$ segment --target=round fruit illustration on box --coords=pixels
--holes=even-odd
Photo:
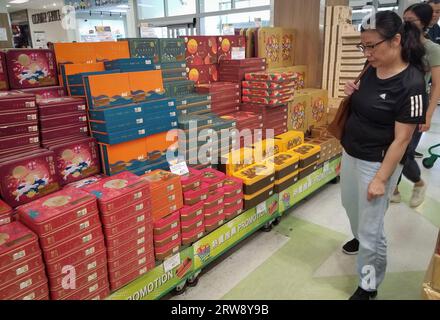
[[[55,207],[60,207],[65,205],[69,203],[71,199],[71,197],[67,196],[56,196],[48,199],[43,203],[43,206],[52,208]]]
[[[116,180],[111,180],[107,182],[104,184],[104,188],[113,189],[120,189],[124,188],[128,185],[128,181],[127,180],[119,179],[114,179]]]
[[[323,99],[319,98],[318,100],[314,101],[312,108],[312,116],[314,120],[314,121],[319,122],[322,120],[325,112],[325,108]]]
[[[2,245],[7,242],[8,239],[10,238],[8,234],[4,233],[0,233],[0,245]]]
[[[188,39],[187,45],[187,49],[189,53],[194,55],[197,52],[198,48],[198,44],[196,40],[194,39],[190,39],[189,41]]]
[[[194,68],[192,69],[188,72],[188,76],[189,80],[196,82],[199,80],[200,75],[198,70]]]
[[[229,39],[226,38],[221,41],[221,50],[225,53],[229,52],[231,48],[231,44],[229,40]]]
[[[301,103],[298,103],[293,106],[291,114],[290,123],[293,130],[298,130],[303,128],[305,123],[305,104]]]
[[[63,164],[60,168],[63,176],[63,180],[67,180],[72,177],[76,179],[81,177],[84,172],[91,167],[91,163],[90,154],[85,148],[76,148],[72,149],[67,149],[63,151],[61,155],[61,159]]]

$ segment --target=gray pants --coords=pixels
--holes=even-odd
[[[359,240],[360,244],[357,260],[357,270],[360,279],[359,286],[367,291],[375,291],[383,281],[385,274],[387,262],[387,244],[384,229],[384,218],[389,206],[391,196],[402,171],[402,167],[400,164],[386,185],[386,194],[369,202],[367,198],[369,185],[382,165],[381,163],[371,162],[360,160],[352,157],[345,152],[342,159],[341,176],[341,189],[342,203],[347,213],[351,226],[354,237]]]

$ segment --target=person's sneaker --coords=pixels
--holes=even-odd
[[[421,205],[424,202],[427,186],[425,182],[424,186],[418,187],[414,186],[412,196],[410,202],[410,206],[411,208],[415,208]]]
[[[424,155],[423,154],[416,151],[414,153],[415,158],[423,158]]]
[[[359,249],[359,241],[355,238],[345,244],[342,248],[342,250],[345,254],[350,255],[355,255],[358,253]]]
[[[370,292],[358,287],[358,288],[355,292],[349,299],[350,300],[372,300],[376,298],[377,296],[377,291],[374,291]]]
[[[398,194],[393,194],[391,197],[390,202],[393,203],[401,203],[402,200],[401,195],[400,193],[396,193]]]

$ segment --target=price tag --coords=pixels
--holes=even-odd
[[[233,60],[242,60],[246,58],[245,49],[246,48],[240,47],[232,47],[231,58]]]
[[[181,263],[180,258],[180,253],[164,261],[164,272],[166,273],[172,270],[177,267]]]
[[[323,169],[324,173],[328,173],[330,170],[330,164],[331,163],[327,162],[325,164],[324,162],[324,167]]]
[[[187,166],[186,162],[179,162],[181,163],[171,164],[170,165],[170,171],[174,174],[181,176],[189,173],[189,170]]]
[[[264,212],[267,212],[267,207],[266,202],[264,202],[260,203],[258,206],[257,204],[256,210],[257,214],[260,214]]]

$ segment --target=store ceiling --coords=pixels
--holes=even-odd
[[[0,5],[7,8],[8,12],[12,12],[25,9],[33,9],[37,10],[39,9],[43,10],[60,9],[64,5],[64,1],[60,0],[31,0],[24,2],[26,0],[16,0],[16,2],[22,2],[24,3],[14,3],[14,0],[0,0]],[[10,2],[13,1],[13,3]]]
[[[44,10],[48,10],[61,9],[64,4],[64,0],[29,0],[25,2],[27,0],[0,0],[0,7],[7,8],[8,12],[12,12],[25,9]],[[102,9],[106,11],[119,12],[123,12],[123,13],[127,11],[127,9],[116,6],[108,6]],[[22,3],[14,3],[15,2],[24,2]],[[96,11],[95,7],[92,11]]]

